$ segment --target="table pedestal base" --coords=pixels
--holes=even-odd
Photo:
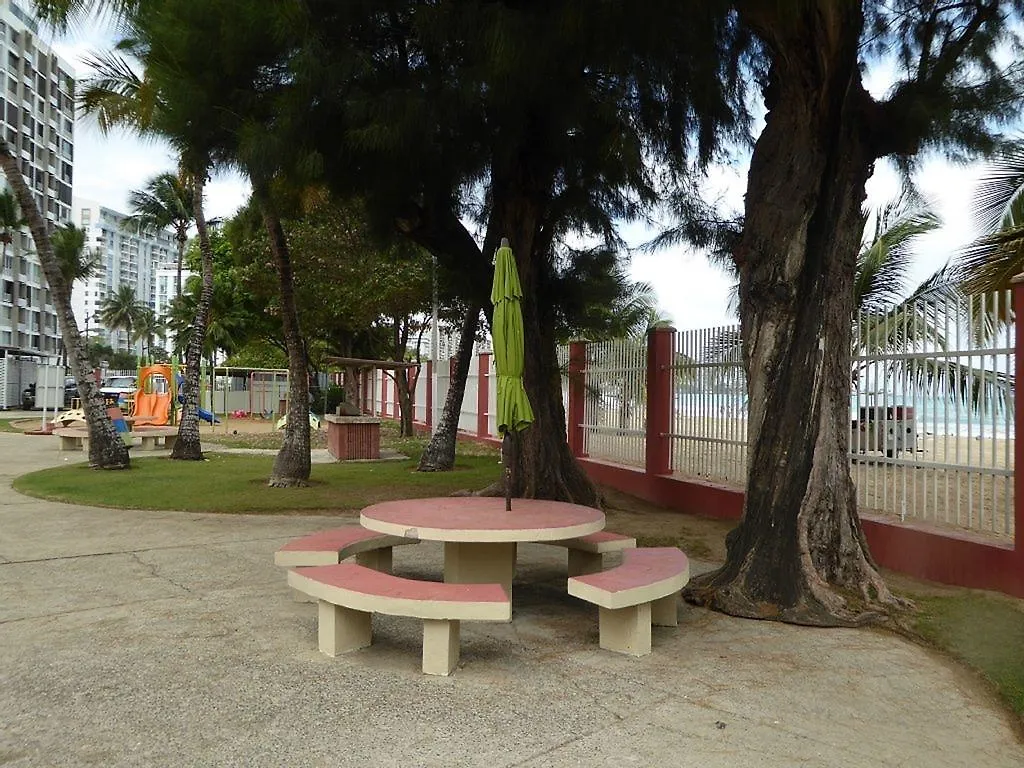
[[[500,583],[510,591],[516,563],[517,544],[513,542],[481,543],[459,542],[445,542],[444,553],[444,581],[450,583]]]

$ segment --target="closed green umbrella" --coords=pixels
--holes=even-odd
[[[497,372],[497,421],[499,433],[503,438],[503,456],[505,464],[506,510],[511,510],[511,470],[515,460],[513,453],[516,434],[533,422],[533,412],[523,384],[524,359],[525,353],[523,323],[521,305],[522,291],[515,259],[507,239],[503,238],[495,257],[495,266],[491,297],[494,306],[492,329],[493,350]]]

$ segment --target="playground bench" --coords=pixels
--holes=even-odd
[[[568,593],[599,606],[600,648],[636,656],[648,655],[651,651],[651,626],[677,626],[677,595],[689,579],[689,564],[685,553],[674,547],[624,549],[621,565],[606,571],[574,577],[568,579]]]
[[[570,577],[599,572],[603,569],[604,553],[636,548],[636,538],[608,531],[599,531],[588,535],[569,539],[541,543],[562,547],[568,549],[568,573]]]
[[[83,450],[88,451],[89,437],[87,428],[69,427],[67,428],[60,428],[52,430],[52,434],[60,438],[60,451]]]
[[[354,563],[343,563],[292,570],[288,576],[290,586],[318,599],[318,645],[321,652],[329,656],[369,646],[372,642],[372,615],[376,613],[423,619],[422,671],[426,674],[449,676],[457,664],[460,651],[460,621],[483,621],[506,622],[511,619],[511,599],[508,591],[501,584],[469,584],[430,582],[402,578]]]

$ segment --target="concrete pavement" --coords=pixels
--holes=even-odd
[[[283,572],[272,564],[273,551],[290,538],[339,523],[338,518],[307,516],[237,516],[101,509],[37,501],[11,491],[10,480],[23,472],[64,462],[53,438],[0,435],[0,765],[21,766],[555,766],[1021,766],[1024,753],[1011,719],[972,676],[938,656],[890,634],[869,630],[818,630],[739,620],[681,604],[679,629],[654,628],[654,654],[637,660],[599,650],[595,609],[564,595],[564,551],[535,545],[523,546],[514,592],[515,619],[509,625],[463,624],[461,666],[451,678],[424,677],[419,670],[421,624],[417,620],[377,617],[374,647],[330,660],[316,651],[316,606],[292,602]],[[425,543],[395,550],[396,572],[437,579],[442,550]]]

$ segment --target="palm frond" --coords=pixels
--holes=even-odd
[[[1015,206],[1019,207],[1024,187],[1024,144],[1018,142],[990,164],[975,192],[974,199],[974,222],[978,230],[987,235],[996,233],[1001,229],[1007,216],[1012,216]]]
[[[978,239],[963,249],[957,258],[956,273],[964,291],[968,293],[981,293],[1009,288],[1013,277],[1024,271],[1024,224],[996,232]]]

